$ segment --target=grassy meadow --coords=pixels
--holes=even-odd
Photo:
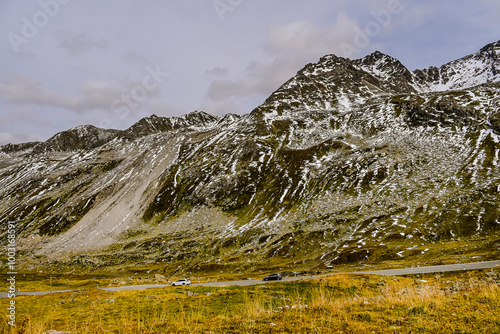
[[[336,275],[297,282],[277,282],[265,285],[217,287],[173,287],[136,291],[107,292],[95,288],[105,280],[79,280],[78,284],[67,278],[68,285],[85,285],[80,291],[42,296],[16,296],[16,328],[7,325],[6,312],[0,312],[0,334],[27,333],[128,333],[132,334],[153,333],[500,333],[500,269],[406,277],[386,277],[362,275]],[[9,300],[1,299],[0,307],[6,308]]]

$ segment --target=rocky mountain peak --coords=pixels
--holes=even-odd
[[[185,126],[204,127],[210,126],[212,125],[220,119],[203,111],[197,111],[197,110],[180,117],[185,123]]]
[[[337,68],[341,68],[342,69],[349,66],[351,64],[351,60],[347,58],[340,57],[334,54],[331,54],[321,57],[317,63],[313,63],[306,65],[304,69],[308,69],[308,67],[315,69],[317,69],[321,68],[326,69],[333,70]]]
[[[306,110],[340,108],[377,96],[396,93],[416,92],[413,81],[414,76],[399,60],[377,51],[363,58],[354,60],[331,55],[323,56],[317,63],[312,63],[307,65],[269,97],[255,112],[263,112],[267,113],[276,111],[280,113],[288,110]]]
[[[393,68],[397,68],[397,69],[401,68],[407,70],[405,66],[397,59],[390,56],[379,51],[376,51],[371,54],[359,59],[353,61],[357,64],[360,64],[366,66],[375,66],[380,69],[388,69],[393,70]]]
[[[123,131],[120,135],[120,137],[130,139],[135,139],[139,137],[155,133],[164,132],[181,129],[203,128],[212,126],[218,121],[217,117],[208,114],[202,111],[195,111],[179,117],[172,117],[168,118],[164,117],[160,117],[154,114],[148,117],[143,118],[129,128]]]
[[[396,59],[377,50],[372,53],[373,54],[368,55],[363,58],[361,58],[361,61],[365,63],[372,63],[372,64],[384,59],[396,60]]]
[[[375,52],[363,58],[356,60],[355,62],[361,69],[377,78],[386,89],[388,88],[392,92],[398,91],[401,92],[413,92],[415,91],[412,84],[413,76],[411,72],[398,60],[379,51],[375,51]]]
[[[481,55],[485,57],[493,58],[498,59],[500,56],[500,41],[496,41],[498,42],[491,43],[482,48],[481,49],[479,53]]]
[[[65,151],[86,150],[98,147],[108,142],[117,136],[121,132],[118,130],[97,128],[97,127],[90,125],[81,125],[59,133],[50,138],[45,142],[37,144],[33,149],[32,153],[37,154],[45,152],[58,151]]]

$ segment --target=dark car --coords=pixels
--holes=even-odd
[[[264,278],[263,280],[265,281],[274,280],[280,280],[282,279],[282,275],[279,273],[273,273],[265,277]]]

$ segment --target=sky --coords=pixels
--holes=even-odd
[[[220,116],[230,113],[244,114],[250,112],[305,65],[329,54],[350,58],[360,58],[377,50],[397,58],[410,70],[440,65],[476,52],[486,44],[500,40],[500,0],[311,0],[307,1],[291,0],[105,0],[2,0],[0,6],[0,145],[33,141],[45,141],[56,133],[80,125],[89,124],[105,128],[125,129],[142,118],[154,114],[165,117],[179,116],[197,110]]]

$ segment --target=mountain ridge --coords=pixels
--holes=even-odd
[[[355,64],[372,76],[384,79],[390,78],[393,82],[396,77],[404,78],[393,83],[395,87],[387,94],[394,94],[399,92],[410,93],[426,93],[444,90],[451,90],[455,87],[462,89],[471,88],[481,84],[499,82],[500,80],[500,41],[483,46],[478,52],[447,63],[438,68],[433,66],[422,70],[418,69],[411,72],[398,60],[388,55],[378,51],[361,58],[353,60],[332,55],[323,56],[317,64],[308,64],[270,96],[263,104],[254,110],[257,110],[276,98],[274,95],[279,93],[281,89],[293,84],[297,77],[307,74],[312,74],[308,70],[313,67],[317,71],[320,65],[329,65],[331,70],[340,64],[342,69],[349,68],[351,64]],[[196,126],[197,120],[201,122],[202,127],[217,121],[221,117],[216,117],[200,111],[194,111],[180,117],[159,117],[153,114],[140,120],[126,130],[101,129],[88,125],[83,127],[90,127],[118,135],[122,137],[131,137],[143,135],[156,131],[166,131],[184,127]],[[483,82],[477,81],[467,82],[470,78],[462,78],[464,82],[449,86],[442,86],[443,79],[442,75],[446,75],[445,84],[450,80],[445,73],[455,71],[455,76],[461,76],[452,67],[477,59],[482,60],[493,60],[488,65],[490,72],[475,73]],[[77,126],[71,129],[58,133],[44,143],[48,142],[65,133],[73,132],[83,126]],[[16,144],[7,144],[0,147],[0,151],[4,152],[15,150]],[[155,129],[153,124],[146,125],[151,118],[157,123],[160,129]],[[39,154],[48,148],[42,146],[34,151]],[[108,140],[98,142],[102,144],[115,136],[107,136]],[[77,139],[89,139],[93,136],[86,138],[76,135]],[[138,130],[142,127],[148,130]],[[386,66],[386,71],[382,70]],[[46,146],[51,146],[49,142]],[[386,72],[389,67],[389,73]],[[98,136],[96,132],[92,133]]]
[[[470,88],[476,85],[485,83],[498,82],[500,79],[500,69],[499,65],[500,59],[500,41],[489,44],[482,48],[478,52],[457,60],[446,63],[439,68],[435,67],[431,67],[427,69],[413,71],[418,78],[425,82],[421,84],[424,89],[429,89],[433,91],[438,91]],[[427,80],[427,86],[425,83]]]
[[[327,54],[317,64],[308,64],[249,114],[218,117],[197,111],[178,118],[145,117],[126,130],[105,130],[87,126],[73,128],[44,143],[2,147],[0,159],[0,196],[5,199],[0,205],[0,224],[17,220],[24,250],[32,259],[30,265],[38,267],[40,260],[72,266],[75,260],[70,254],[76,254],[89,266],[121,267],[142,264],[171,269],[180,267],[186,270],[233,270],[237,268],[304,265],[309,268],[323,268],[341,263],[370,263],[439,254],[438,242],[451,242],[456,239],[479,240],[467,252],[477,255],[498,244],[500,225],[500,169],[499,165],[500,141],[500,83],[495,71],[498,62],[496,42],[471,55],[450,63],[440,73],[469,73],[452,82],[452,89],[441,91],[434,76],[428,81],[424,72],[411,72],[398,60],[377,51],[356,61]],[[84,139],[88,135],[100,140],[74,144],[74,137]],[[485,60],[480,71],[469,71],[471,63],[478,64],[478,59]],[[499,255],[492,249],[487,256]]]

